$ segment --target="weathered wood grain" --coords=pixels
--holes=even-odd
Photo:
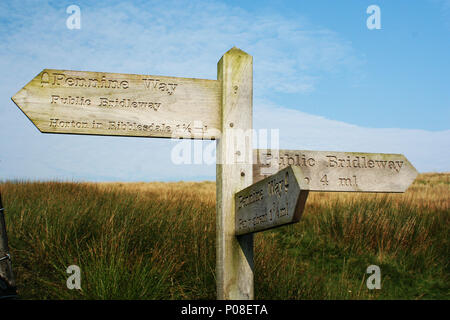
[[[294,223],[299,221],[303,212],[309,191],[303,189],[307,186],[300,168],[298,167],[289,166],[277,173],[266,178],[242,190],[235,195],[235,204],[236,216],[235,223],[236,235],[241,235],[265,230],[288,224]]]
[[[217,159],[216,172],[217,203],[216,230],[217,235],[216,256],[216,271],[217,293],[218,299],[253,299],[254,294],[253,287],[253,235],[247,235],[240,237],[235,237],[235,217],[234,194],[238,191],[252,183],[252,162],[251,155],[252,150],[251,137],[247,144],[235,144],[236,130],[252,130],[252,57],[246,53],[236,48],[232,48],[221,59],[218,64],[218,78],[223,85],[222,110],[221,114],[222,136],[217,142],[216,155]],[[241,159],[245,154],[250,154],[249,159]]]
[[[216,80],[210,80],[143,75],[44,69],[12,98],[15,103],[36,126],[41,132],[98,135],[111,135],[145,137],[180,137],[200,139],[215,139],[220,133],[220,115],[221,83]]]
[[[404,192],[414,180],[418,173],[408,160],[402,154],[393,154],[325,151],[293,150],[266,150],[258,149],[254,151],[253,182],[256,182],[277,171],[290,165],[301,168],[306,184],[306,188],[311,191],[374,192]]]

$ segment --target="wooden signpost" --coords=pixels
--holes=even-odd
[[[259,150],[254,150],[253,183],[261,180],[272,172],[291,165],[302,169],[307,189],[311,191],[379,192],[405,192],[408,187],[414,180],[418,173],[408,160],[402,154],[388,154],[345,152],[319,151],[297,150]]]
[[[301,169],[297,167],[290,166],[246,188],[235,195],[236,217],[235,223],[236,235],[241,235],[265,230],[288,224],[294,223],[299,221],[304,209],[308,194],[307,186]]]
[[[218,299],[253,299],[253,233],[299,221],[305,205],[309,191],[404,192],[418,174],[403,155],[281,150],[276,154],[260,150],[252,154],[252,133],[253,67],[251,56],[235,47],[224,54],[217,66],[217,80],[208,80],[159,76],[123,74],[44,69],[12,98],[16,104],[41,132],[52,133],[171,138],[216,139],[216,186],[217,190],[216,221],[216,277]]]
[[[253,299],[253,238],[252,234],[236,238],[235,233],[235,219],[234,194],[252,183],[252,167],[251,158],[247,161],[229,161],[228,154],[238,152],[244,155],[252,152],[251,139],[239,151],[235,148],[233,130],[252,130],[253,71],[252,57],[234,46],[218,61],[217,80],[209,80],[160,76],[123,74],[45,69],[11,98],[42,133],[86,134],[95,135],[145,137],[207,139],[216,139],[217,169],[217,193],[216,228],[217,246],[216,263],[217,295],[218,299]]]
[[[42,133],[60,133],[77,134],[158,137],[172,138],[183,137],[199,139],[215,139],[220,132],[220,119],[219,115],[221,94],[220,82],[215,80],[194,79],[156,76],[44,69],[20,91],[12,99],[16,104]]]
[[[221,83],[222,89],[221,111],[220,113],[222,134],[216,145],[216,267],[217,291],[217,299],[253,299],[254,295],[253,287],[253,234],[238,237],[235,234],[235,217],[234,194],[252,183],[252,142],[250,136],[246,144],[240,144],[236,150],[235,131],[252,130],[253,71],[253,61],[250,55],[236,48],[231,48],[221,59],[218,64],[218,79]],[[241,158],[250,153],[249,159]],[[231,154],[237,157],[230,157]]]
[[[408,160],[402,154],[388,154],[345,152],[297,150],[267,150],[255,149],[253,153],[253,184],[245,189],[237,193],[235,197],[236,213],[236,235],[243,235],[265,230],[283,225],[294,223],[299,221],[305,206],[307,196],[310,191],[361,192],[405,192],[408,187],[414,180],[418,173]]]

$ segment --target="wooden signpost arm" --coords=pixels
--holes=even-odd
[[[216,139],[216,270],[217,298],[221,300],[237,299],[250,300],[254,298],[254,288],[253,233],[299,221],[309,191],[357,192],[404,192],[417,176],[417,171],[403,155],[296,150],[279,150],[273,154],[267,150],[255,151],[258,161],[253,165],[252,133],[253,57],[234,46],[218,61],[217,80],[210,80],[174,77],[44,69],[12,98],[17,105],[42,132],[51,133],[171,138],[184,137],[195,139]],[[0,211],[0,277],[6,278],[11,286],[15,285],[9,258],[4,221]],[[268,174],[272,176],[258,184]]]
[[[252,56],[234,47],[221,58],[218,64],[218,79],[222,84],[222,98],[221,115],[222,133],[221,137],[217,142],[216,186],[217,190],[216,225],[216,264],[217,298],[221,300],[234,299],[253,299],[254,294],[253,285],[253,234],[235,237],[235,213],[234,196],[236,192],[252,184],[252,166],[251,161],[252,147],[251,134],[244,137],[245,133],[251,133],[252,126]],[[237,137],[242,141],[236,141]]]

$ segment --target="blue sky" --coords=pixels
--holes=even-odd
[[[346,69],[327,73],[314,73],[320,77],[320,82],[316,84],[315,91],[305,95],[271,95],[272,99],[288,107],[338,120],[374,128],[394,127],[401,128],[415,128],[435,131],[448,129],[450,117],[450,82],[447,75],[450,70],[450,1],[358,1],[257,1],[260,12],[276,11],[293,20],[306,21],[311,29],[325,29],[335,32],[340,41],[349,45],[349,65],[343,65]],[[377,4],[381,10],[382,30],[369,30],[365,24],[368,14],[364,14],[367,7],[372,4]],[[252,3],[247,3],[244,8],[252,11]],[[241,1],[231,1],[238,6]]]
[[[229,48],[236,46],[254,56],[254,128],[280,128],[280,147],[296,149],[404,153],[419,171],[450,171],[450,25],[450,0],[394,1],[264,1],[1,1],[0,6],[0,68],[3,76],[0,80],[0,179],[120,180],[126,181],[181,180],[214,180],[215,165],[174,165],[169,157],[176,141],[155,139],[59,135],[41,134],[13,103],[10,98],[44,68],[147,74],[216,79],[216,63]],[[73,3],[81,8],[81,30],[66,29],[66,8]],[[373,3],[381,8],[381,30],[368,30],[366,8]]]

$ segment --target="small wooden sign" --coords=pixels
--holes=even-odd
[[[236,236],[265,230],[288,224],[294,223],[299,221],[304,209],[308,194],[308,190],[304,189],[306,186],[303,174],[299,167],[290,166],[275,174],[256,183],[235,194],[235,210],[236,214],[235,223]]]
[[[254,183],[277,171],[290,165],[301,168],[306,185],[306,189],[313,191],[377,192],[404,192],[414,180],[418,173],[408,160],[402,154],[389,154],[346,152],[319,151],[297,150],[264,150],[258,149],[254,151],[253,179]]]
[[[15,103],[36,126],[42,133],[56,133],[150,137],[214,139],[220,135],[220,114],[221,90],[220,81],[210,80],[142,75],[44,69],[12,98]]]

